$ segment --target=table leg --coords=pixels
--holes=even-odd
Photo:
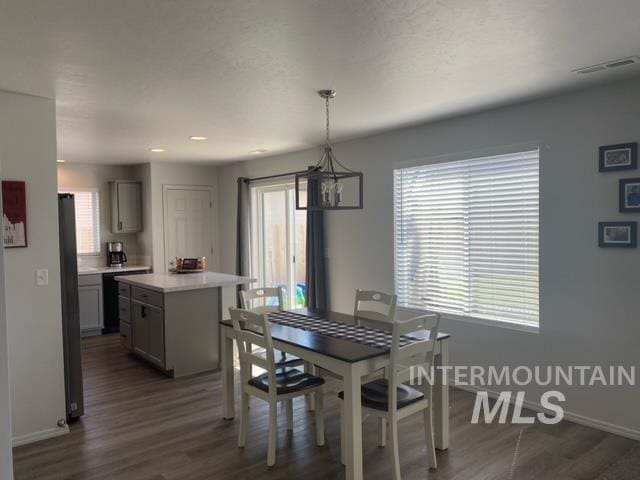
[[[223,330],[223,338],[221,344],[222,363],[223,397],[223,417],[226,419],[233,419],[235,415],[235,385],[234,376],[233,353],[233,338],[226,333],[226,327]]]
[[[433,394],[433,420],[435,444],[436,448],[440,450],[445,450],[449,448],[449,390],[448,379],[444,379],[444,371],[443,367],[449,367],[449,339],[444,339],[439,342],[440,346],[440,354],[436,356],[436,376]]]
[[[344,436],[346,447],[345,455],[346,471],[346,480],[363,480],[362,430],[361,393],[361,376],[352,367],[349,372],[344,378],[344,400],[343,411],[345,418],[342,424],[345,429]]]

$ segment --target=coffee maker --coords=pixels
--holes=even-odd
[[[119,241],[113,242],[107,242],[107,263],[109,267],[122,267],[127,260],[127,257],[123,249],[123,242]]]

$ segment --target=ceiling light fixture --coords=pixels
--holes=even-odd
[[[252,155],[257,155],[266,153],[269,151],[266,149],[257,149],[247,152]]]
[[[190,140],[197,141],[204,141],[208,139],[208,137],[204,136],[192,136],[191,135]]]
[[[63,159],[57,159],[57,163],[65,163],[65,160]]]
[[[330,138],[329,100],[337,95],[335,90],[322,90],[317,93],[325,100],[326,126],[326,137],[322,156],[318,163],[303,173],[296,174],[295,179],[296,201],[296,210],[324,210],[363,209],[363,173],[351,170],[340,163],[333,154]],[[306,199],[301,199],[300,191]],[[300,186],[306,182],[306,188]]]
[[[160,153],[165,152],[165,149],[161,148],[152,148],[151,147],[150,152],[155,153]]]

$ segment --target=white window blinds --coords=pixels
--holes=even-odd
[[[99,195],[97,190],[72,190],[65,191],[74,195],[76,230],[77,253],[80,255],[95,255],[100,253],[100,232],[99,209]]]
[[[538,271],[539,231],[539,155],[537,150],[526,152],[398,169],[394,171],[395,248],[395,282],[399,305],[456,314],[462,316],[535,325],[539,323],[539,275]]]

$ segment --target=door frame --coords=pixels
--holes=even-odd
[[[276,182],[260,183],[251,187],[250,194],[251,211],[250,228],[251,255],[250,268],[250,276],[257,279],[259,285],[263,285],[265,268],[264,241],[264,223],[263,198],[265,192],[283,191],[285,195],[286,248],[288,289],[287,296],[289,302],[295,301],[295,272],[296,268],[295,249],[295,182]],[[293,218],[293,224],[289,222]]]
[[[167,257],[168,245],[169,240],[167,235],[168,217],[167,193],[171,190],[209,191],[211,229],[210,233],[211,243],[210,248],[211,256],[208,260],[207,265],[209,270],[217,264],[217,260],[216,255],[217,251],[215,246],[217,230],[216,227],[216,212],[217,205],[214,199],[214,187],[210,185],[191,185],[169,184],[163,184],[163,262],[165,271],[169,271],[169,266]]]
[[[4,257],[4,247],[0,244],[0,477],[10,480],[13,478],[12,439],[10,395],[10,390],[8,370],[8,339],[5,292]],[[0,215],[2,212],[2,197],[0,191]]]

